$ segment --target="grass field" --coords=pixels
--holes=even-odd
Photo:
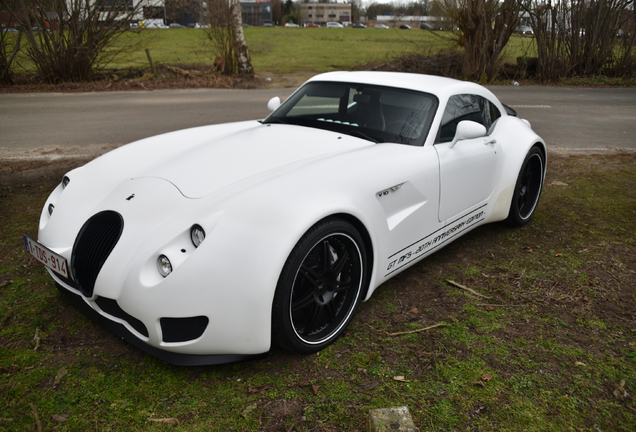
[[[545,189],[534,220],[520,230],[497,224],[480,227],[384,284],[359,311],[344,337],[319,354],[299,356],[273,348],[268,359],[232,365],[188,368],[167,365],[122,342],[81,315],[57,290],[41,265],[24,252],[23,232],[35,237],[41,205],[65,172],[80,161],[2,163],[0,184],[0,430],[141,431],[177,430],[182,431],[364,431],[368,409],[407,405],[420,431],[632,431],[636,422],[636,186],[636,155],[570,156],[550,155]],[[473,289],[476,295],[452,284],[449,279]]]
[[[244,29],[255,72],[267,71],[280,74],[302,71],[324,72],[334,70],[350,70],[369,63],[391,61],[393,57],[411,53],[434,54],[452,46],[449,39],[451,33],[416,30],[379,30],[371,28],[364,29],[292,28],[270,28],[255,27]],[[139,32],[127,32],[117,41],[111,51],[117,51],[124,46],[129,46],[105,67],[122,69],[133,68],[147,68],[149,64],[144,49],[149,49],[154,62],[173,65],[212,64],[215,56],[203,29],[146,29]],[[506,61],[513,61],[517,56],[530,54],[532,38],[513,36],[504,55]],[[20,63],[25,70],[34,71],[33,65],[22,56]]]

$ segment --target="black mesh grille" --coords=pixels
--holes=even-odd
[[[205,316],[195,316],[197,317],[177,318],[161,318],[160,321],[163,337],[162,338],[164,342],[183,342],[196,339],[202,335],[206,328],[210,320]]]
[[[125,321],[141,334],[148,338],[148,331],[146,327],[143,322],[134,317],[123,310],[118,304],[116,300],[103,297],[98,297],[96,301],[101,310],[113,316],[121,319]]]
[[[87,296],[92,296],[95,281],[104,263],[117,243],[123,230],[123,219],[119,213],[112,211],[103,211],[92,216],[82,227],[75,241],[71,261],[72,272],[81,292]]]

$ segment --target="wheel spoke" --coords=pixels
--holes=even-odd
[[[313,303],[314,303],[314,294],[311,290],[308,294],[298,301],[297,301],[293,303],[291,308],[292,312],[296,312],[309,306]]]
[[[334,292],[341,292],[349,290],[351,288],[352,284],[351,280],[346,280],[348,281],[339,282],[335,288]]]
[[[349,253],[346,249],[337,260],[333,264],[330,269],[334,274],[339,274],[343,269],[349,260]]]
[[[306,334],[310,332],[309,331],[313,329],[322,308],[317,304],[313,303],[309,317],[304,327],[304,332],[302,333]]]
[[[337,311],[336,310],[335,306],[335,302],[332,301],[325,305],[324,309],[328,317],[328,319],[329,323],[333,322],[336,318]]]
[[[331,259],[331,251],[329,243],[329,241],[325,239],[322,243],[322,254],[320,266],[320,273],[323,273],[329,268]]]
[[[314,270],[303,263],[299,269],[299,273],[306,279],[314,286],[318,285],[318,281],[319,275]]]

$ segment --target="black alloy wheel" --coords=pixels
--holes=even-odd
[[[272,338],[277,345],[294,352],[306,354],[319,351],[337,340],[353,317],[367,283],[366,254],[361,236],[351,224],[339,218],[329,218],[312,227],[300,240],[292,251],[283,269],[277,287],[274,299],[272,321]]]
[[[545,159],[541,150],[536,145],[528,153],[523,163],[516,183],[508,218],[506,222],[512,225],[521,226],[529,222],[535,211],[542,191],[545,166]]]

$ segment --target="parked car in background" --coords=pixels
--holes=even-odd
[[[326,25],[327,28],[342,28],[345,27],[341,24],[337,22],[327,22]]]
[[[367,28],[367,26],[361,23],[354,23],[352,26],[352,28]]]
[[[178,23],[173,23],[168,27],[173,28],[184,28],[186,27]]]
[[[388,29],[390,28],[386,25],[382,24],[377,24],[376,26],[375,24],[375,29]]]
[[[285,24],[284,27],[293,28],[298,28],[299,26],[299,25],[292,22],[289,22]]]
[[[516,26],[515,32],[516,34],[527,35],[534,35],[532,28],[528,26],[518,26],[517,28]]]
[[[269,22],[268,23],[264,23],[263,26],[264,27],[275,27],[275,25],[273,23]]]
[[[409,25],[403,24],[398,27],[401,29],[407,29],[409,30],[413,28]]]
[[[432,24],[426,23],[421,23],[420,25],[420,29],[427,30],[433,30],[435,29]]]
[[[315,23],[307,23],[305,26],[309,28],[320,28],[320,25]]]

